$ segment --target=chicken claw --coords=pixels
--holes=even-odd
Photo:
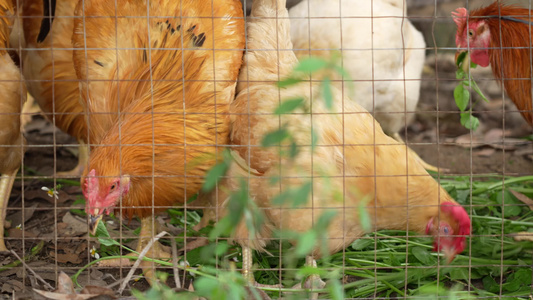
[[[155,233],[153,229],[153,217],[148,217],[141,220],[141,230],[137,247],[136,248],[136,253],[130,253],[125,256],[132,257],[138,257],[137,253],[141,253],[146,246],[150,241],[152,237]],[[163,245],[157,241],[155,241],[144,257],[156,259],[170,259],[172,256],[169,247]],[[98,267],[131,267],[135,261],[124,257],[118,259],[106,260],[99,262]],[[156,279],[155,268],[155,263],[150,261],[142,261],[140,264],[146,279],[151,286]]]

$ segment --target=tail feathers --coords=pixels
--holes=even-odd
[[[254,16],[254,10],[256,14],[257,13],[257,9],[262,8],[268,7],[274,9],[274,11],[279,10],[285,9],[286,11],[287,5],[287,0],[254,0],[252,6],[252,16]]]
[[[5,48],[8,48],[9,42],[10,28],[13,22],[13,18],[12,18],[14,10],[11,0],[2,0],[0,3],[0,55],[2,55],[6,52]]]

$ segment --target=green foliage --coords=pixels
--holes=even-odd
[[[470,88],[476,92],[484,101],[488,102],[487,98],[484,95],[477,84],[472,77],[470,73],[465,71],[467,69],[464,64],[468,61],[467,56],[467,52],[462,52],[458,57],[456,62],[458,69],[456,72],[456,78],[461,80],[454,90],[454,98],[457,106],[461,112],[460,119],[461,124],[466,128],[472,130],[476,130],[479,126],[479,119],[472,115],[473,104],[468,111],[466,110],[470,101],[470,92],[468,88]],[[470,68],[474,68],[478,65],[474,63],[470,63]]]
[[[230,166],[232,160],[230,155],[229,150],[226,149],[222,152],[223,156],[223,160],[210,169],[206,175],[204,184],[201,191],[207,192],[213,189],[219,181],[221,177],[225,175]]]
[[[304,105],[304,98],[300,97],[297,98],[289,99],[282,102],[279,107],[278,106],[274,112],[274,113],[278,115],[286,114],[291,113],[297,109],[303,107]]]

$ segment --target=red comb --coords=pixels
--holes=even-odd
[[[456,10],[452,12],[452,16],[454,21],[459,28],[461,28],[466,21],[466,19],[468,16],[468,11],[463,7],[459,8],[456,9]]]
[[[469,216],[466,211],[463,207],[457,204],[450,202],[445,202],[441,204],[441,208],[442,212],[448,213],[455,218],[459,225],[459,230],[458,235],[470,235],[470,220]]]
[[[96,175],[95,169],[92,169],[88,174],[85,180],[85,188],[83,191],[85,198],[88,199],[90,198],[91,194],[98,194],[98,179]]]
[[[456,234],[461,236],[456,238],[456,249],[460,252],[464,251],[465,246],[465,242],[466,236],[470,234],[470,228],[471,224],[470,219],[465,209],[461,206],[457,204],[450,202],[445,202],[441,204],[441,210],[443,213],[447,213],[453,217],[457,222],[459,226],[459,230]]]

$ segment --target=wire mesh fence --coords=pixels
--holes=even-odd
[[[0,192],[1,210],[0,275],[2,297],[18,298],[110,297],[148,299],[202,298],[209,299],[351,299],[530,298],[533,293],[533,171],[530,0],[500,2],[443,0],[428,1],[376,0],[286,0],[126,1],[0,0],[0,84],[3,90],[0,103]]]

